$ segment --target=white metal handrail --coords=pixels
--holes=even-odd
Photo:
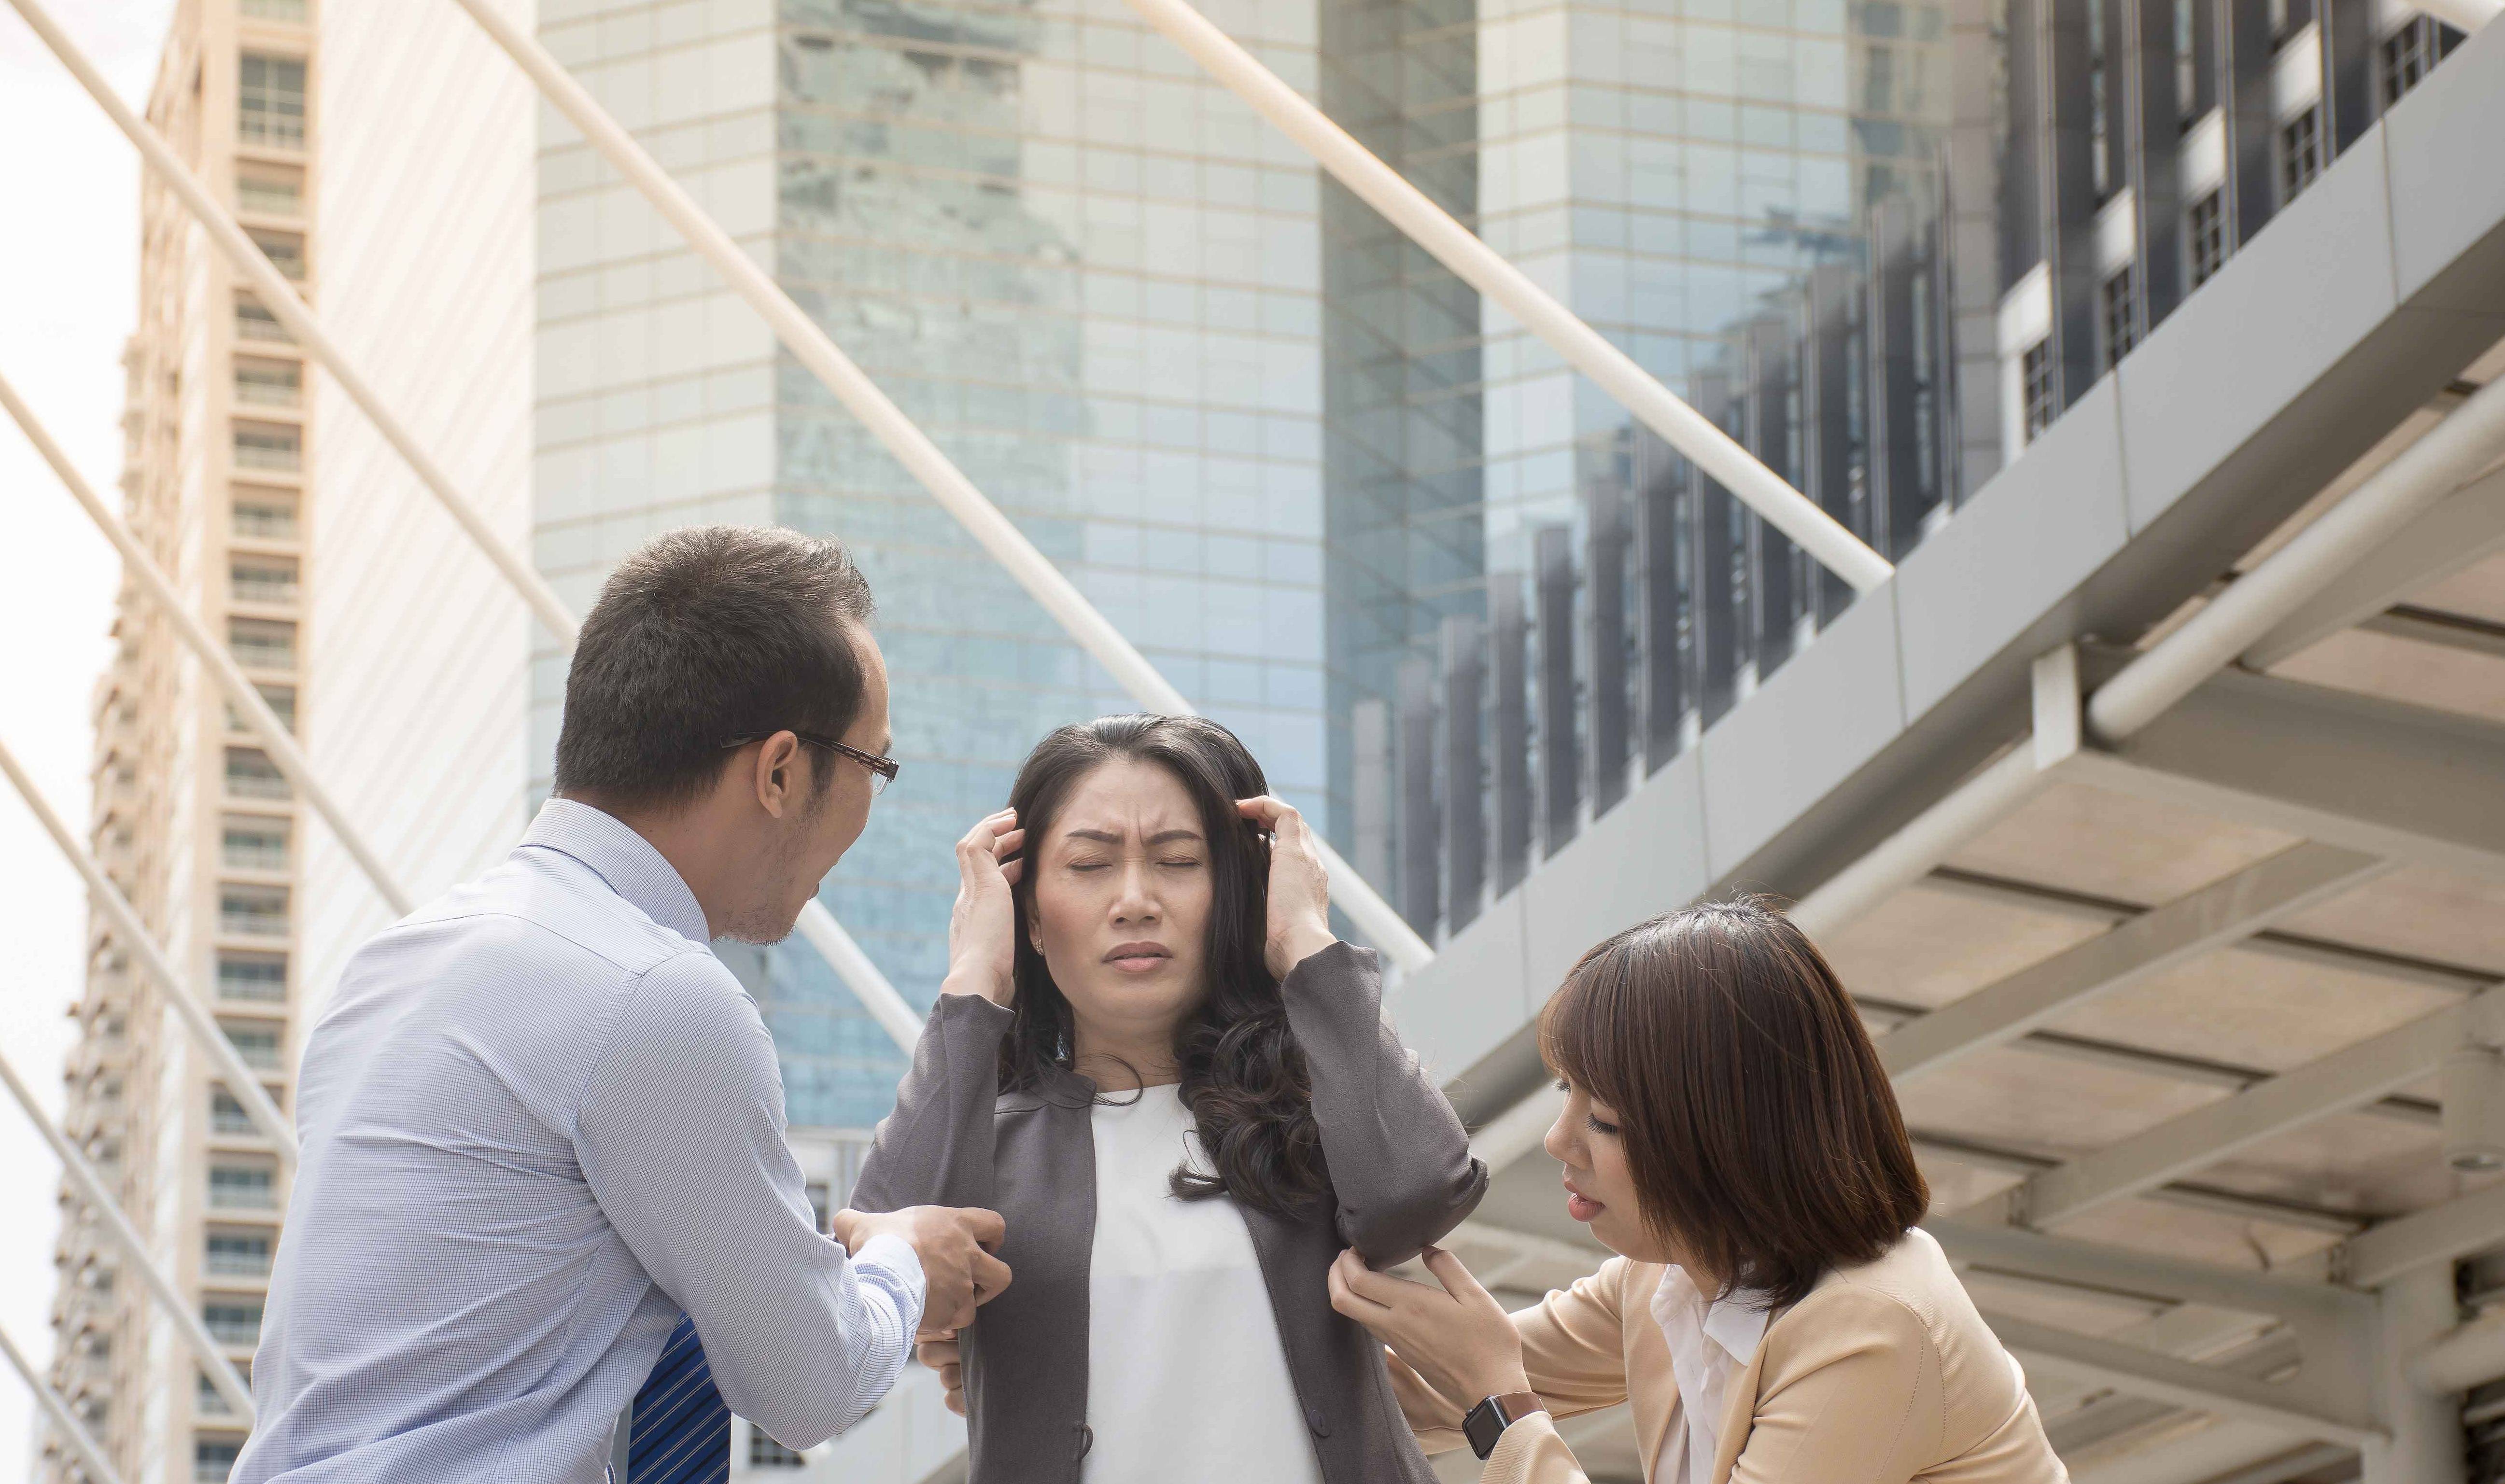
[[[778,338],[1036,601],[1143,706],[1172,715],[1196,710],[832,340],[651,157],[547,50],[484,0],[455,0],[530,77],[542,92],[768,324]],[[1432,950],[1372,886],[1317,835],[1328,869],[1332,898],[1359,929],[1401,967],[1414,970],[1432,960]]]
[[[1885,583],[1893,570],[1887,560],[1718,427],[1674,394],[1628,356],[1329,119],[1320,108],[1278,77],[1184,0],[1127,0],[1132,9],[1409,238],[1475,290],[1498,304],[1696,466],[1859,592]]]

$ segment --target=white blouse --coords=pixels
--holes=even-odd
[[[1681,1267],[1669,1266],[1652,1298],[1651,1312],[1667,1342],[1678,1395],[1677,1407],[1654,1466],[1652,1484],[1711,1484],[1730,1384],[1755,1355],[1771,1318],[1765,1295],[1742,1290],[1711,1303]]]
[[[1084,1484],[1322,1484],[1322,1476],[1249,1229],[1231,1197],[1185,1202],[1170,1194],[1169,1175],[1186,1157],[1201,1159],[1191,1116],[1171,1083],[1094,1107],[1091,1116],[1096,1171],[1096,1221],[1091,1252],[1089,1360],[1086,1420],[1094,1438],[1081,1467]]]

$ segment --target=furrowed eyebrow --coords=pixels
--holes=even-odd
[[[1115,831],[1077,829],[1068,831],[1067,838],[1118,845],[1123,843],[1123,836]],[[1149,837],[1145,843],[1152,846],[1183,840],[1197,842],[1202,838],[1198,831],[1186,829],[1177,829],[1163,831]]]

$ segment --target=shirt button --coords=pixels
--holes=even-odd
[[[1306,1410],[1307,1420],[1312,1431],[1317,1436],[1325,1437],[1330,1436],[1330,1429],[1322,1410],[1317,1406],[1309,1405]]]

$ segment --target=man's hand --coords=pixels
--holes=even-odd
[[[867,1214],[846,1209],[834,1213],[833,1235],[855,1254],[874,1236],[895,1234],[913,1248],[921,1263],[927,1284],[923,1326],[924,1330],[955,1330],[971,1322],[976,1307],[1001,1293],[1011,1281],[1010,1269],[991,1254],[1005,1236],[1005,1220],[996,1213],[985,1209],[919,1206],[885,1214]]]
[[[1274,978],[1284,980],[1299,962],[1338,940],[1328,925],[1328,878],[1315,835],[1298,811],[1274,796],[1266,795],[1236,801],[1239,812],[1271,838],[1264,962]]]
[[[1441,1287],[1423,1285],[1369,1269],[1353,1250],[1344,1252],[1328,1271],[1328,1289],[1334,1310],[1365,1326],[1444,1397],[1466,1409],[1487,1396],[1530,1391],[1520,1340],[1510,1318],[1457,1257],[1431,1246],[1424,1254],[1424,1263]]]
[[[961,1351],[956,1331],[926,1335],[917,1345],[916,1354],[921,1363],[937,1374],[944,1388],[943,1401],[947,1408],[962,1418],[968,1416],[961,1360]]]
[[[980,995],[1006,1007],[1012,999],[1016,913],[1011,890],[1023,873],[1024,860],[1014,858],[1026,842],[1013,809],[1004,809],[982,819],[956,844],[960,871],[960,889],[952,910],[949,937],[949,968],[940,992]]]

